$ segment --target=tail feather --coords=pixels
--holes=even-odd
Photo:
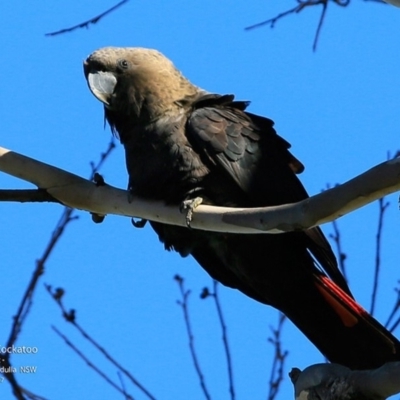
[[[400,360],[400,354],[397,354],[399,350],[399,341],[385,328],[376,320],[361,306],[357,302],[325,276],[317,277],[316,284],[317,288],[326,300],[332,307],[341,319],[345,327],[351,328],[359,324],[363,325],[369,332],[382,340],[382,343],[386,343],[387,348],[390,353],[397,356]]]
[[[198,230],[189,231],[175,227],[153,223],[153,227],[165,243],[195,244],[188,251],[212,277],[228,287],[235,288],[257,301],[274,307],[284,313],[320,351],[328,360],[345,366],[352,369],[373,369],[391,361],[400,361],[400,342],[353,299],[348,288],[343,279],[337,279],[337,274],[331,273],[333,281],[325,275],[310,256],[300,235],[240,235],[212,234]],[[324,252],[319,252],[315,257],[322,265]],[[332,268],[329,272],[334,271],[334,260],[328,265]],[[182,251],[180,247],[175,246],[176,251]]]
[[[341,364],[353,369],[370,369],[377,368],[387,362],[400,361],[400,341],[395,337],[351,297],[325,275],[314,274],[314,284],[317,293],[321,296],[319,304],[313,304],[313,311],[316,317],[311,319],[309,313],[305,315],[297,312],[291,316],[288,312],[289,317],[330,361]],[[323,317],[325,323],[321,322]]]

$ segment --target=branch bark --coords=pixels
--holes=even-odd
[[[296,230],[302,230],[329,222],[366,205],[377,199],[394,192],[400,190],[400,158],[395,158],[372,168],[366,172],[347,182],[297,203],[271,207],[246,209],[201,205],[196,208],[191,228],[220,232],[243,233],[281,233]],[[111,214],[142,218],[174,225],[186,226],[186,217],[180,212],[178,207],[167,206],[162,202],[150,201],[135,197],[128,198],[128,192],[108,185],[101,186],[63,170],[0,147],[0,171],[32,183],[42,190],[46,190],[48,194],[67,206],[102,215]]]
[[[375,370],[353,371],[343,366],[336,364],[318,364],[308,367],[302,371],[297,368],[292,369],[290,376],[295,388],[295,400],[313,400],[317,399],[326,400],[346,399],[351,400],[383,400],[395,394],[400,393],[400,362],[390,362]]]

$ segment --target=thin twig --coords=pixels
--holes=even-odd
[[[96,24],[101,19],[121,6],[125,3],[126,3],[130,0],[123,0],[104,12],[93,18],[69,28],[61,29],[61,30],[49,33],[46,33],[45,36],[54,36],[74,31],[74,30],[82,28],[88,28],[92,24]]]
[[[252,25],[245,27],[245,30],[249,31],[263,26],[268,25],[272,28],[274,28],[276,22],[282,18],[290,14],[299,12],[305,7],[303,7],[299,5],[293,8],[278,14],[278,15],[272,18]]]
[[[25,400],[27,399],[23,396],[22,389],[19,385],[12,370],[11,363],[10,365],[8,353],[7,354],[3,353],[0,353],[0,365],[5,371],[9,371],[2,374],[9,383],[12,389],[13,394],[16,399],[19,400]]]
[[[208,297],[204,294],[208,292],[208,296],[213,297],[216,307],[220,324],[222,331],[222,340],[224,348],[226,358],[228,375],[229,383],[229,391],[231,400],[235,400],[235,394],[233,376],[233,369],[231,357],[230,347],[228,342],[227,329],[224,318],[221,305],[219,300],[218,291],[218,282],[215,280],[213,280],[213,293],[209,293],[207,289],[203,289],[201,297],[203,298]]]
[[[21,392],[28,397],[27,398],[27,399],[32,400],[48,400],[48,399],[34,393],[20,386]]]
[[[373,291],[371,299],[371,305],[370,314],[373,315],[375,307],[379,280],[380,268],[381,258],[380,260],[381,250],[381,239],[383,227],[383,223],[384,215],[390,203],[385,201],[385,197],[380,198],[378,203],[379,207],[379,214],[377,231],[376,238],[376,247],[375,264],[375,268],[373,286]],[[391,321],[393,317],[399,306],[399,301],[400,301],[398,288],[397,290],[398,296],[397,300],[385,326],[387,327]],[[400,156],[400,152],[399,150],[394,153],[393,157],[388,151],[387,158],[389,160],[394,159]],[[390,329],[392,333],[400,322],[400,317]]]
[[[380,268],[381,241],[381,237],[383,228],[383,222],[384,214],[389,205],[389,202],[385,202],[385,197],[379,198],[379,214],[377,231],[376,238],[376,244],[375,267],[374,279],[373,286],[373,291],[371,299],[371,308],[370,312],[372,316],[374,311],[376,301]],[[399,289],[396,289],[397,293],[397,299],[393,309],[384,327],[388,327],[395,314],[399,307],[400,303]],[[388,151],[387,158],[388,160],[397,158],[400,154],[399,150],[394,153],[393,157]],[[394,330],[400,322],[400,317],[393,325],[389,330],[391,332],[395,331]]]
[[[279,392],[280,385],[283,380],[284,364],[286,358],[288,354],[287,350],[283,351],[282,348],[281,336],[283,328],[283,325],[286,319],[286,317],[283,313],[279,312],[278,315],[278,325],[276,329],[271,327],[272,333],[272,337],[268,338],[268,340],[274,347],[275,351],[269,382],[269,391],[267,399],[270,400],[274,400]]]
[[[264,26],[268,25],[272,28],[275,26],[276,22],[285,17],[291,14],[299,13],[307,7],[313,6],[322,5],[322,9],[318,24],[315,35],[313,45],[313,50],[315,53],[317,46],[318,42],[326,14],[327,8],[329,1],[333,1],[337,5],[342,7],[346,7],[350,4],[350,0],[297,0],[298,5],[290,9],[280,13],[274,17],[256,24],[246,27],[245,30],[250,30]]]
[[[11,347],[17,340],[19,334],[33,304],[33,298],[39,279],[44,274],[45,264],[50,254],[64,231],[68,223],[72,221],[76,217],[71,217],[72,209],[65,208],[63,213],[56,227],[51,236],[51,238],[41,258],[36,262],[36,266],[33,272],[32,277],[24,294],[16,314],[13,318],[13,322],[8,341],[7,342],[7,347]],[[4,375],[5,377],[12,386],[14,394],[18,400],[22,400],[24,398],[13,374],[9,373]],[[10,354],[8,352],[4,357],[10,365]]]
[[[348,280],[345,262],[347,258],[347,256],[342,249],[342,244],[341,235],[337,221],[338,220],[333,220],[332,223],[334,233],[329,234],[329,237],[335,242],[336,248],[336,252],[338,260],[338,267],[343,276],[348,284]],[[327,190],[331,189],[331,185],[327,184]],[[334,185],[338,187],[338,184]]]
[[[322,27],[326,14],[328,4],[328,0],[327,0],[323,2],[322,3],[322,9],[321,14],[317,28],[314,39],[313,46],[313,51],[315,52],[317,48],[317,45]]]
[[[227,334],[227,328],[224,319],[220,303],[217,288],[218,290],[218,282],[215,280],[213,280],[214,298],[222,331],[222,338],[226,357],[228,373],[229,383],[229,389],[232,400],[235,400],[235,395],[233,377],[233,370],[231,357]]]
[[[51,235],[50,240],[45,249],[43,254],[40,259],[36,261],[36,265],[32,274],[32,278],[29,282],[21,301],[16,314],[13,318],[13,322],[7,343],[7,348],[15,344],[22,329],[22,327],[30,311],[33,302],[33,298],[39,279],[44,273],[45,269],[45,265],[52,251],[55,247],[61,237],[67,226],[70,222],[79,218],[73,215],[74,209],[65,207]],[[12,372],[3,374],[12,387],[14,395],[18,400],[25,400],[22,390],[18,384],[13,373]],[[93,167],[91,175],[93,175],[109,155],[115,146],[113,138],[107,148],[106,152],[102,153],[97,166]],[[0,357],[0,365],[12,367],[10,362],[11,353],[7,353]]]
[[[374,274],[373,287],[371,298],[370,314],[373,315],[375,310],[376,301],[378,288],[380,271],[381,259],[381,245],[383,225],[384,216],[385,212],[389,205],[389,202],[386,202],[384,197],[378,200],[379,207],[378,228],[377,226],[376,243],[375,266]]]
[[[391,332],[393,332],[395,328],[396,328],[400,321],[400,317],[398,317],[394,324],[389,329],[389,325],[392,321],[395,316],[395,314],[399,311],[400,307],[400,288],[399,286],[395,288],[396,296],[396,300],[394,304],[393,308],[385,324],[385,328],[386,328]],[[400,283],[400,281],[398,281],[398,286]]]
[[[391,327],[388,330],[393,333],[398,326],[399,326],[400,322],[400,315],[395,321]],[[394,312],[398,311],[400,308],[400,300],[398,299],[396,304],[394,308]]]
[[[62,301],[64,290],[60,288],[53,291],[51,285],[45,285],[46,289],[59,306],[66,321],[72,324],[86,340],[88,340],[102,355],[120,371],[139,389],[151,400],[157,400],[135,377],[112,357],[105,349],[101,346],[80,326],[76,320],[76,314],[74,309],[67,311]]]
[[[394,332],[397,327],[399,326],[400,322],[400,317],[398,317],[398,318],[393,325],[394,326],[391,326],[389,330],[390,332]]]
[[[342,247],[341,240],[341,236],[337,221],[335,219],[332,223],[334,233],[329,235],[330,238],[335,242],[336,246],[336,250],[338,257],[338,267],[347,283],[348,281],[347,273],[346,271],[345,260],[347,259],[347,255],[343,252]]]
[[[64,341],[79,357],[85,361],[87,365],[91,368],[98,374],[108,383],[115,389],[119,392],[126,396],[126,392],[122,389],[114,382],[102,371],[87,358],[71,341],[54,326],[52,324],[52,328],[56,333],[56,334],[60,336]],[[133,397],[129,395],[128,399],[133,400]]]
[[[120,384],[126,399],[127,400],[129,400],[131,397],[127,392],[126,390],[125,383],[123,379],[123,377],[120,371],[117,371],[117,375],[120,381]]]
[[[14,316],[14,321],[7,344],[8,347],[13,345],[17,339],[18,333],[19,333],[25,318],[29,311],[32,301],[32,297],[39,278],[44,272],[45,264],[58,241],[62,235],[68,223],[78,218],[77,216],[73,216],[74,209],[65,207],[63,212],[52,233],[51,238],[41,258],[37,261],[35,270],[23,297],[17,312],[16,316]],[[97,164],[91,163],[92,172],[91,173],[92,177],[99,169],[115,147],[114,139],[112,139],[109,144],[105,152],[101,153],[99,162]]]
[[[11,346],[15,343],[20,332],[23,324],[30,310],[32,303],[32,299],[39,279],[44,272],[46,262],[52,251],[65,229],[68,223],[77,218],[71,216],[73,210],[66,207],[51,236],[51,238],[41,258],[36,262],[36,266],[31,279],[26,290],[19,307],[17,313],[14,317],[14,321],[12,327],[9,338],[7,342],[7,347]]]
[[[115,143],[115,139],[116,138],[112,137],[105,152],[100,153],[100,158],[97,164],[93,163],[95,162],[90,162],[90,166],[92,170],[90,180],[93,180],[96,174],[100,169],[104,163],[108,158],[116,146]]]
[[[209,393],[206,385],[204,376],[199,364],[194,344],[194,337],[192,331],[188,309],[188,298],[190,294],[190,290],[185,290],[184,285],[184,279],[178,275],[175,275],[174,279],[178,284],[182,298],[183,299],[176,302],[180,305],[183,311],[185,324],[189,341],[189,347],[194,366],[199,379],[202,390],[204,395],[207,400],[211,400],[211,397]]]

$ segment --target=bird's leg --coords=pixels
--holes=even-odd
[[[193,211],[203,202],[203,198],[201,197],[196,197],[193,199],[185,200],[181,203],[180,208],[181,213],[186,212],[186,224],[188,228],[191,228],[190,224],[193,218]]]
[[[93,176],[93,181],[97,187],[104,186],[106,185],[105,181],[102,175],[101,175],[97,172],[95,172]],[[95,213],[91,213],[92,221],[95,223],[101,223],[104,221],[105,217],[105,215]]]
[[[131,218],[131,222],[134,227],[137,228],[142,228],[146,225],[147,221],[146,219],[142,219],[136,220],[133,218]],[[132,186],[130,185],[128,188],[128,194],[127,198],[129,203],[132,203],[133,201],[133,194],[134,190]]]

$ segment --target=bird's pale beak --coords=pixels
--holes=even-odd
[[[96,98],[107,106],[110,106],[110,98],[114,91],[117,81],[116,77],[111,73],[109,72],[90,70],[86,75],[87,80],[90,90]]]

